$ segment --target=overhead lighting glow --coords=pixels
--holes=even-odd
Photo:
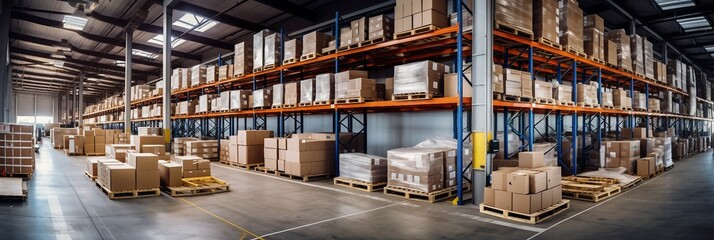
[[[677,21],[684,30],[686,32],[705,30],[707,30],[712,29],[711,25],[707,19],[702,16],[696,16],[698,17],[693,17],[681,19],[677,19]]]
[[[68,29],[81,30],[83,29],[87,22],[87,18],[80,17],[69,15],[65,15],[63,19],[63,27]]]
[[[173,23],[173,25],[186,29],[192,29],[196,27],[194,30],[200,32],[204,32],[218,24],[218,21],[209,20],[205,18],[191,13],[187,13],[178,20]]]
[[[143,57],[152,59],[156,59],[157,57],[157,55],[155,54],[140,50],[134,49],[132,51],[133,56],[134,55],[135,55]]]
[[[163,42],[164,37],[163,34],[160,34],[149,40],[147,41],[150,43],[152,43],[163,46]],[[174,48],[181,44],[185,42],[186,41],[182,39],[178,39],[178,40],[174,37],[172,35],[172,48]]]
[[[125,66],[125,61],[120,60],[116,60],[115,63],[115,65],[120,66]]]
[[[56,67],[63,67],[65,62],[60,60],[54,60],[50,61],[50,63],[51,64]]]
[[[704,46],[705,50],[708,52],[714,52],[714,45],[706,45],[708,46]]]
[[[53,54],[52,52],[51,57],[58,58],[66,59],[66,56],[63,50],[58,50],[60,49],[56,50]]]
[[[662,10],[669,10],[688,7],[691,7],[695,5],[693,1],[691,0],[655,0],[655,2],[659,5]]]

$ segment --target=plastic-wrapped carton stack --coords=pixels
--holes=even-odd
[[[631,56],[632,55],[631,50],[631,46],[630,37],[626,35],[624,29],[617,29],[606,33],[605,37],[609,40],[614,42],[617,46],[617,62],[616,66],[625,70],[632,71],[632,67],[633,63]]]
[[[539,99],[553,99],[553,84],[549,82],[536,80],[534,84],[534,98]]]
[[[252,107],[249,103],[249,97],[251,96],[252,92],[247,90],[232,90],[230,94],[230,101],[229,110],[241,110],[248,109]]]
[[[644,76],[645,71],[644,70],[644,45],[643,43],[644,39],[639,35],[635,34],[630,36],[631,46],[632,68],[634,73],[639,75]]]
[[[350,87],[350,80],[360,78],[367,78],[369,72],[358,70],[348,70],[335,74],[335,99],[347,98]]]
[[[10,124],[0,123],[0,171],[4,174],[8,174],[12,173],[17,174],[33,174],[35,167],[34,140],[33,135],[34,131],[34,127],[30,125]]]
[[[592,81],[588,84],[586,84],[578,83],[576,87],[577,91],[577,103],[582,103],[592,105],[599,105],[598,101],[597,94],[598,83]]]
[[[307,34],[303,35],[302,48],[302,53],[301,60],[305,59],[309,59],[318,56],[323,52],[322,49],[328,46],[328,43],[334,39],[334,37],[318,31],[314,31]]]
[[[518,168],[498,169],[492,173],[492,182],[491,186],[485,188],[483,204],[489,206],[504,210],[527,214],[534,213],[552,206],[561,203],[562,199],[561,172],[561,168],[556,166],[544,166],[543,152],[519,152]]]
[[[564,49],[568,51],[572,50],[578,52],[584,53],[583,42],[583,12],[578,6],[578,2],[575,0],[559,0],[558,4],[559,12],[559,30],[560,44],[563,45]]]
[[[206,83],[206,66],[204,65],[196,65],[191,68],[190,81],[190,87],[192,87],[202,85]]]
[[[273,138],[273,132],[264,130],[243,130],[238,132],[237,135],[228,137],[230,141],[229,148],[230,162],[233,164],[243,165],[264,164],[264,138]]]
[[[287,107],[296,107],[300,101],[300,96],[301,98],[300,91],[300,81],[295,81],[297,82],[286,83],[285,86],[284,105]]]
[[[647,99],[644,93],[636,92],[633,94],[633,98],[634,108],[636,109],[640,109],[644,110],[646,109]]]
[[[315,80],[311,78],[312,79],[307,79],[300,81],[300,85],[299,83],[300,89],[299,93],[300,95],[299,104],[302,106],[309,106],[313,104],[315,93]]]
[[[368,25],[369,24],[367,29],[369,30],[368,36],[368,40],[375,40],[384,38],[385,39],[392,39],[392,35],[394,31],[394,23],[393,19],[383,14],[378,15],[370,17]]]
[[[287,140],[287,145],[285,165],[285,173],[297,176],[304,176],[330,174],[334,173],[335,142],[333,134],[303,134],[301,135],[293,135],[293,137]]]
[[[284,84],[276,83],[278,84],[273,85],[272,88],[272,107],[282,107],[284,102]]]
[[[654,61],[653,66],[654,76],[656,81],[662,83],[666,83],[667,81],[667,71],[666,64],[663,63],[658,61]]]
[[[533,98],[532,80],[530,72],[524,72],[519,70],[511,69],[504,69],[505,87],[505,95],[509,96],[524,97]]]
[[[559,22],[558,9],[558,5],[557,0],[533,0],[533,25],[534,37],[537,39],[543,39],[544,42],[549,42],[557,44],[559,43],[558,30]]]
[[[280,50],[281,52],[280,45],[281,41],[279,33],[273,33],[265,36],[264,43],[264,50],[263,54],[264,58],[264,63],[263,67],[277,66],[281,64],[280,59]]]
[[[220,95],[216,94],[204,94],[199,96],[198,107],[198,108],[195,113],[203,113],[210,112],[211,110],[211,106],[210,101],[212,100],[220,97]]]
[[[653,50],[653,45],[647,38],[643,38],[643,58],[644,72],[644,76],[648,79],[655,79],[654,61]]]
[[[182,115],[190,114],[194,114],[196,111],[196,107],[198,103],[198,101],[194,99],[195,100],[191,100],[183,101],[179,102],[177,106],[178,110],[175,112],[178,112],[178,114],[184,114]]]
[[[434,26],[440,28],[449,27],[449,22],[446,15],[447,9],[447,1],[443,0],[397,0],[395,8],[394,33],[400,33],[427,26]]]
[[[194,141],[198,141],[199,139],[192,137],[177,137],[179,138],[174,138],[173,149],[174,154],[177,156],[185,156],[186,154],[186,142]]]
[[[253,47],[250,42],[241,42],[235,45],[234,58],[234,63],[233,61],[234,66],[232,76],[242,76],[249,73],[253,70]]]
[[[289,60],[294,58],[296,62],[298,60],[302,54],[302,49],[303,45],[302,40],[298,39],[291,39],[293,40],[289,40],[284,43],[285,48],[284,55],[284,60]]]
[[[622,89],[616,88],[617,89],[613,89],[613,103],[615,107],[628,108],[632,108],[632,102],[630,96],[629,98],[626,91]]]
[[[268,108],[272,106],[272,89],[270,88],[264,88],[266,89],[261,89],[253,91],[253,108]]]
[[[314,105],[320,105],[329,104],[331,100],[335,99],[335,75],[331,73],[326,73],[324,74],[320,74],[315,77],[315,100]]]
[[[264,44],[265,38],[269,35],[273,33],[272,31],[265,29],[267,30],[262,30],[258,32],[253,35],[253,42],[252,49],[253,47],[252,55],[253,65],[252,63],[253,71],[257,70],[261,70],[265,65],[265,55]]]
[[[206,83],[210,83],[217,82],[218,80],[218,67],[215,65],[211,65],[206,67]]]
[[[618,64],[618,44],[611,40],[606,38],[605,36],[604,45],[604,55],[606,63],[613,66],[617,66]]]
[[[559,84],[555,92],[555,97],[556,101],[560,102],[565,103],[569,102],[572,103],[572,85],[568,85],[563,83]]]
[[[592,14],[584,17],[584,34],[583,36],[585,53],[589,56],[588,57],[599,59],[605,61],[605,50],[604,25],[604,21],[598,14]]]
[[[648,101],[648,110],[652,112],[659,112],[661,111],[660,106],[660,100],[656,98],[649,98]]]
[[[389,150],[387,154],[388,164],[387,187],[394,187],[412,189],[428,193],[448,187],[454,186],[454,177],[452,173],[455,165],[455,151],[451,149],[437,148],[401,148]]]
[[[450,68],[443,64],[427,60],[423,61],[394,66],[394,95],[404,95],[418,93],[430,93],[436,96],[443,96],[443,75],[450,72]]]
[[[671,59],[668,61],[667,68],[667,81],[668,85],[678,89],[682,89],[682,82],[684,78],[685,74],[683,69],[683,63],[675,59]]]
[[[360,153],[346,153],[344,154],[340,154],[339,168],[341,177],[371,183],[379,183],[387,181],[387,158],[377,156]]]
[[[495,22],[500,25],[505,25],[512,28],[516,28],[520,31],[522,31],[533,34],[533,0],[497,0],[495,10]]]
[[[218,140],[198,140],[196,141],[189,141],[185,142],[186,156],[194,156],[199,157],[205,159],[218,159]]]
[[[604,88],[602,90],[602,100],[601,105],[603,106],[607,106],[614,107],[613,96],[613,94],[612,89]]]
[[[351,35],[351,43],[354,44],[362,42],[366,40],[367,40],[369,34],[367,22],[367,18],[365,17],[361,17],[361,18],[351,21],[350,25]]]
[[[231,73],[234,72],[233,65],[231,64],[227,65],[224,65],[219,67],[218,70],[218,80],[221,81],[225,80],[231,77]]]

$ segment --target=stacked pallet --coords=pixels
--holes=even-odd
[[[174,154],[177,156],[185,156],[187,152],[186,149],[186,142],[194,141],[198,141],[199,139],[198,138],[190,137],[176,137],[178,138],[174,138],[173,149]]]
[[[597,202],[601,201],[620,193],[622,188],[616,179],[606,178],[571,177],[573,176],[563,178],[562,183],[562,193],[564,198],[574,199],[579,200]]]
[[[88,171],[96,172],[96,182],[98,187],[111,199],[119,199],[156,196],[160,195],[159,189],[160,185],[158,163],[158,156],[146,153],[129,153],[127,157],[127,162],[123,163],[113,159],[102,159],[96,160],[96,168],[94,167],[95,161],[88,159]]]
[[[273,132],[264,130],[242,130],[237,132],[237,135],[229,137],[229,160],[230,164],[244,168],[249,169],[264,165],[264,145],[265,141],[264,139],[273,137]]]
[[[10,124],[0,123],[0,172],[7,176],[20,176],[30,178],[33,174],[35,167],[34,142],[34,127],[31,125]]]
[[[190,196],[211,194],[230,191],[230,186],[225,182],[212,176],[211,171],[210,162],[206,160],[193,156],[178,156],[173,162],[159,161],[160,182],[163,189],[169,194],[174,197],[183,196]]]
[[[196,141],[191,141],[185,142],[186,150],[186,156],[194,156],[199,157],[203,159],[213,160],[217,160],[219,156],[218,155],[218,140],[198,140]]]
[[[346,186],[353,188],[370,192],[382,190],[387,183],[387,158],[359,153],[346,153],[340,155],[339,167],[341,175],[334,179],[334,184]]]
[[[401,148],[388,150],[387,163],[387,185],[384,189],[385,194],[393,195],[410,199],[431,202],[437,202],[452,197],[457,189],[455,185],[455,150],[443,148]]]
[[[264,160],[264,168],[269,171],[285,171],[285,162],[287,146],[287,138],[264,138],[264,154],[263,152]]]

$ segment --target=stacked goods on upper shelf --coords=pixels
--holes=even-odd
[[[532,0],[497,0],[495,8],[495,28],[498,28],[506,30],[510,28],[514,29],[514,30],[528,34],[532,36],[533,34],[533,5]]]
[[[299,92],[300,96],[299,102],[300,106],[309,106],[313,104],[315,93],[315,80],[311,78],[312,79],[307,79],[300,81],[300,88]]]
[[[578,6],[578,2],[575,0],[559,0],[558,4],[559,10],[559,30],[560,44],[563,45],[564,50],[570,52],[584,54],[583,41],[583,11]]]
[[[672,59],[668,61],[667,68],[667,84],[675,88],[682,90],[683,88],[683,82],[686,76],[686,74],[683,68],[684,64],[676,59]]]
[[[302,49],[303,45],[302,40],[298,39],[293,39],[286,41],[284,44],[285,49],[284,50],[284,58],[283,62],[284,64],[297,62],[302,54]]]
[[[391,18],[383,14],[369,17],[368,26],[369,33],[368,34],[367,40],[378,40],[385,39],[383,40],[392,39],[392,35],[394,31],[394,20]]]
[[[300,86],[301,81],[294,81],[296,82],[286,83],[284,89],[285,94],[284,95],[284,107],[295,107],[300,103],[301,95],[301,84]]]
[[[494,93],[498,93],[503,94],[505,85],[504,84],[503,68],[501,65],[497,64],[493,64],[492,75],[492,90]],[[468,78],[471,75],[467,75]],[[445,75],[445,79],[446,81],[446,77]]]
[[[178,138],[174,138],[173,151],[176,156],[185,156],[186,154],[186,142],[194,141],[198,141],[199,139],[192,137],[176,137]]]
[[[660,106],[660,100],[656,98],[649,98],[648,100],[648,104],[647,106],[649,111],[652,112],[659,112],[661,111]]]
[[[270,108],[272,105],[272,89],[270,88],[263,88],[265,89],[260,89],[253,91],[253,103],[252,107],[256,109]]]
[[[449,73],[444,75],[444,97],[458,97],[458,77],[460,73]],[[471,76],[471,71],[470,67],[462,73],[467,77],[462,77],[462,83],[463,97],[471,97],[473,90],[471,85],[468,80]],[[502,92],[502,76],[496,76],[495,71],[501,66],[494,63],[492,74],[492,85],[500,84],[500,89]],[[492,92],[499,90],[493,86]],[[386,97],[385,95],[385,99],[391,99],[391,97]],[[502,69],[500,69],[500,75],[502,75]]]
[[[281,38],[279,33],[266,34],[263,44],[264,44],[264,50],[263,55],[264,59],[263,66],[263,70],[272,68],[281,64],[280,60],[281,42]]]
[[[398,34],[423,28],[427,28],[431,29],[448,27],[449,23],[446,16],[447,8],[447,0],[397,0],[395,8],[394,32],[398,35]]]
[[[551,103],[551,102],[547,100],[553,100],[553,84],[550,82],[535,80],[533,90],[535,100],[536,99],[543,100],[547,103]]]
[[[229,160],[231,164],[235,164],[241,166],[252,166],[264,164],[264,139],[273,137],[273,132],[264,130],[241,130],[234,136],[230,136],[229,154],[230,156]]]
[[[673,93],[670,91],[664,91],[660,92],[660,94],[662,99],[660,112],[661,111],[665,113],[673,113]]]
[[[254,49],[251,42],[241,42],[235,45],[234,57],[233,66],[233,72],[229,75],[236,76],[241,76],[245,75],[249,73],[253,70],[253,63],[254,65],[253,57],[253,53]]]
[[[351,38],[348,44],[344,45],[340,44],[340,47],[346,46],[348,45],[360,43],[366,40],[367,40],[368,35],[368,31],[367,18],[365,17],[361,17],[360,19],[354,20],[350,22],[350,28],[351,33],[346,35],[351,37]]]
[[[615,88],[614,90],[613,88],[613,103],[615,107],[630,109],[632,108],[632,98],[627,95],[627,91],[624,90],[619,88]]]
[[[234,110],[241,110],[250,109],[252,106],[252,101],[250,101],[252,98],[252,92],[247,90],[234,90],[230,91],[230,96],[229,110],[233,111]]]
[[[131,90],[131,101],[135,101],[150,97],[151,95],[151,86],[149,85],[136,85],[131,87],[130,92]]]
[[[373,79],[368,79],[368,72],[359,70],[348,70],[335,74],[335,103],[341,103],[345,101],[349,104],[349,100],[357,99],[353,102],[362,102],[365,100],[374,100],[377,98],[376,93],[376,81]]]
[[[423,61],[394,66],[394,98],[402,98],[406,96],[417,95],[422,95],[421,99],[430,99],[436,96],[443,96],[443,78],[445,74],[450,72],[450,68],[443,64],[427,60]]]
[[[335,75],[331,73],[326,73],[322,74],[318,74],[315,78],[315,97],[313,105],[321,105],[330,104],[335,97]]]
[[[182,115],[192,114],[196,113],[196,106],[199,102],[195,99],[191,99],[193,100],[182,101],[177,104],[175,112]]]
[[[219,80],[218,75],[218,66],[214,65],[210,65],[206,67],[206,83],[210,84],[211,83],[217,82]]]
[[[227,79],[231,77],[231,73],[235,72],[234,71],[234,65],[230,64],[226,65],[223,65],[218,67],[218,81],[222,81]]]
[[[200,65],[200,64],[194,66],[190,68],[190,85],[188,86],[193,87],[198,86],[206,84],[206,65]]]
[[[559,46],[558,27],[559,21],[558,10],[557,6],[558,6],[557,0],[533,0],[533,25],[534,37],[541,43],[551,44],[555,47]]]
[[[597,82],[591,81],[587,84],[579,83],[578,82],[576,87],[577,91],[577,103],[592,107],[598,107],[599,105],[598,98],[598,94],[597,94],[599,86]]]
[[[334,40],[334,37],[318,31],[314,31],[307,34],[303,35],[302,40],[303,38],[302,45],[302,54],[300,57],[301,60],[306,60],[314,58],[321,55],[324,51],[322,50],[327,47],[330,41]],[[333,45],[333,51],[334,49],[334,43]]]
[[[346,153],[340,155],[339,167],[340,171],[340,177],[370,183],[380,183],[387,182],[387,158],[359,153]]]
[[[272,107],[274,108],[278,108],[283,107],[284,101],[284,88],[285,84],[278,83],[272,86],[273,93],[272,91]]]
[[[584,34],[583,36],[585,53],[592,59],[596,59],[602,61],[603,64],[605,60],[605,52],[604,21],[598,14],[592,14],[585,16],[584,21]]]
[[[604,37],[604,55],[606,63],[611,66],[617,66],[618,64],[618,51],[619,51],[617,43],[607,38],[606,34]]]
[[[186,68],[176,68],[172,70],[171,81],[171,92],[173,92],[179,90],[186,89],[188,86],[188,79],[192,78],[190,77],[191,72]]]
[[[600,104],[602,106],[614,107],[613,96],[613,89],[603,88],[601,93],[602,101]]]
[[[615,29],[617,30],[612,30],[606,33],[605,36],[608,40],[613,41],[617,46],[617,62],[616,66],[626,71],[632,72],[632,63],[630,41],[630,37],[626,35],[624,29]]]
[[[663,63],[658,61],[654,61],[653,66],[654,76],[656,81],[662,83],[667,83],[667,69],[666,64]]]
[[[199,108],[194,111],[197,113],[206,113],[211,111],[211,106],[210,101],[212,101],[212,100],[220,97],[220,95],[216,94],[204,94],[199,96],[198,107]]]
[[[569,85],[565,83],[562,83],[558,85],[557,89],[555,89],[555,99],[559,105],[564,105],[562,104],[570,103],[574,104],[572,100],[572,85]]]
[[[630,36],[631,45],[632,67],[634,73],[640,76],[644,77],[644,63],[645,65],[644,58],[644,39],[640,35],[634,34]]]
[[[189,141],[185,142],[186,156],[195,156],[199,157],[203,159],[216,160],[218,159],[218,140],[199,140],[195,141]]]
[[[501,168],[493,172],[492,177],[492,185],[485,188],[483,205],[494,207],[503,210],[516,212],[526,214],[534,213],[552,206],[561,203],[562,199],[561,174],[561,167],[544,166],[543,152],[520,152],[518,158],[518,168]]]
[[[30,125],[10,124],[0,123],[0,172],[5,176],[18,176],[14,174],[18,174],[25,175],[31,177],[35,169],[34,140],[33,136],[34,132],[34,126]]]
[[[509,68],[504,70],[505,86],[505,95],[508,97],[514,97],[533,98],[532,79],[530,72],[526,72]]]
[[[287,138],[264,138],[264,154],[263,152],[264,160],[264,165],[265,169],[273,171],[285,171],[285,162],[287,146]]]
[[[633,95],[632,93],[633,105],[635,110],[645,110],[647,109],[646,105],[647,103],[647,99],[644,93],[639,92],[635,91]]]
[[[252,55],[253,65],[252,63],[253,68],[253,72],[261,71],[266,64],[266,55],[265,49],[269,48],[271,47],[266,47],[265,42],[266,38],[274,32],[270,30],[265,29],[258,32],[253,35],[253,48]],[[271,49],[275,50],[274,45]],[[272,53],[275,54],[275,52]]]
[[[647,38],[643,38],[643,49],[644,71],[644,76],[648,79],[654,80],[655,78],[654,61],[653,49],[653,45]]]

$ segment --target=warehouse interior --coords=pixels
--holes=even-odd
[[[387,1],[293,0],[200,1],[196,0],[14,0],[0,2],[0,221],[0,229],[10,239],[129,239],[133,238],[220,239],[437,239],[550,239],[565,236],[576,239],[613,238],[652,239],[668,238],[707,239],[714,231],[709,228],[714,198],[712,148],[714,109],[710,76],[714,76],[714,2],[703,0],[614,1],[610,0],[391,0]]]

